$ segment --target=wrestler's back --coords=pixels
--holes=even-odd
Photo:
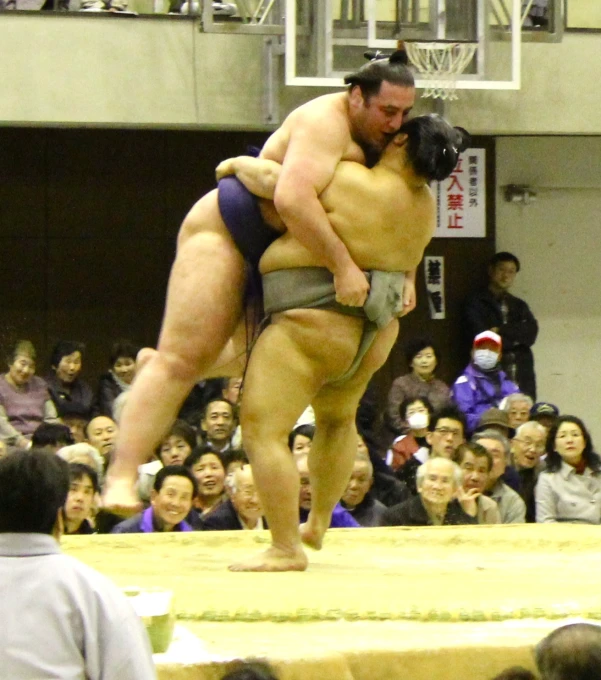
[[[354,261],[363,269],[379,269],[385,271],[410,271],[418,265],[435,229],[435,201],[431,191],[427,185],[414,190],[396,173],[384,168],[368,169],[355,163],[342,162],[338,166],[333,180],[320,197],[332,226],[347,247]],[[291,234],[287,233],[269,247],[261,261],[261,272],[301,266],[320,266],[318,261]]]

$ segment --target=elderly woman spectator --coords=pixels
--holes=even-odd
[[[8,444],[23,448],[29,445],[32,434],[42,422],[57,422],[57,413],[50,396],[46,382],[35,375],[36,352],[32,343],[27,340],[19,340],[13,348],[8,359],[8,372],[0,377],[0,438]]]
[[[502,342],[500,335],[491,331],[485,331],[475,336],[473,344],[471,361],[454,383],[452,389],[453,400],[465,415],[467,420],[467,429],[470,434],[476,430],[481,415],[487,410],[493,407],[498,407],[504,398],[519,391],[518,386],[507,378],[506,374],[501,369],[501,360]]]
[[[198,484],[198,494],[194,502],[194,508],[201,517],[205,517],[216,509],[227,497],[225,488],[226,474],[226,469],[221,455],[216,453],[208,447],[197,447],[186,459],[184,464],[194,475]]]
[[[546,454],[545,469],[540,473],[535,490],[536,522],[565,522],[601,524],[601,458],[594,452],[591,437],[583,422],[575,416],[564,415],[560,417],[549,433],[546,444]]]
[[[185,461],[192,452],[196,445],[197,437],[196,432],[192,426],[182,420],[176,420],[169,432],[155,452],[156,459],[139,467],[138,493],[142,501],[149,503],[156,475],[163,466],[178,465],[184,465]]]
[[[95,414],[106,415],[114,419],[113,406],[116,398],[121,394],[129,390],[136,374],[136,357],[140,348],[127,341],[118,341],[112,345],[110,357],[110,370],[100,377],[94,410]]]
[[[408,397],[401,403],[399,410],[402,420],[408,424],[409,432],[394,439],[391,446],[386,455],[386,462],[395,473],[400,468],[416,453],[422,448],[427,450],[429,447],[426,437],[430,420],[433,413],[432,405],[426,397]]]
[[[438,410],[450,404],[451,398],[449,386],[434,376],[439,360],[435,346],[429,337],[414,338],[406,343],[405,354],[407,363],[412,370],[408,373],[396,378],[392,384],[389,394],[386,414],[389,427],[399,435],[408,426],[400,413],[399,407],[406,398],[426,397],[434,410]]]
[[[94,395],[91,388],[79,376],[82,369],[82,354],[85,346],[81,343],[70,341],[59,341],[54,347],[50,361],[52,371],[46,378],[52,399],[60,417],[76,415],[86,418],[90,418],[94,399]]]

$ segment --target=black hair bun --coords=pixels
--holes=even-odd
[[[408,65],[409,61],[407,53],[404,49],[399,49],[392,53],[389,58],[389,62],[392,64],[399,64]]]
[[[459,151],[462,152],[466,150],[470,146],[471,142],[471,137],[469,133],[464,128],[455,126],[454,130],[455,129],[459,135],[460,140],[459,143]]]

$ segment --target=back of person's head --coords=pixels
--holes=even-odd
[[[51,534],[56,524],[58,511],[63,507],[66,501],[70,485],[68,464],[60,457],[46,451],[33,449],[26,451],[18,451],[0,459],[0,533],[36,533]]]
[[[100,489],[98,476],[95,470],[91,467],[83,463],[74,462],[68,464],[69,472],[69,479],[71,483],[82,480],[87,476],[92,484],[93,489],[95,493],[99,493]]]
[[[364,53],[370,61],[354,72],[346,76],[344,80],[345,84],[349,86],[349,90],[356,86],[360,88],[363,97],[366,102],[373,96],[379,93],[382,83],[386,82],[406,88],[413,88],[415,84],[414,76],[408,65],[408,58],[405,50],[398,50],[387,56],[380,56],[380,53]]]
[[[76,352],[79,352],[83,355],[85,347],[83,343],[75,341],[61,340],[56,343],[53,349],[50,359],[50,365],[54,368],[58,367],[62,358],[70,355]]]
[[[399,132],[407,135],[406,153],[408,159],[417,175],[429,181],[441,181],[450,176],[456,166],[461,152],[468,148],[470,136],[463,128],[453,127],[443,118],[437,114],[427,114],[410,119],[402,125]]]
[[[63,424],[57,423],[41,423],[36,429],[32,436],[32,447],[36,448],[53,447],[64,447],[75,443],[73,436],[69,427]]]
[[[267,664],[259,662],[253,662],[249,663],[245,663],[230,671],[222,677],[222,680],[277,680],[277,676],[273,672]]]
[[[156,474],[153,487],[155,492],[159,493],[165,481],[168,477],[175,476],[183,477],[189,479],[193,488],[192,498],[196,498],[198,494],[198,484],[196,478],[187,466],[181,465],[171,465],[162,467]]]
[[[454,406],[447,406],[435,411],[430,420],[428,427],[429,431],[434,431],[439,421],[443,419],[450,419],[459,422],[462,426],[464,435],[467,429],[467,423],[464,414]]]
[[[535,657],[538,670],[543,680],[598,680],[601,676],[601,626],[585,623],[575,623],[563,626],[552,632],[539,643],[535,650]]]
[[[234,464],[238,464],[237,466],[241,467],[250,463],[246,452],[242,449],[228,449],[220,453],[219,456],[223,464],[226,471]]]

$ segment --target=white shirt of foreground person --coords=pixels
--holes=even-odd
[[[124,594],[104,576],[73,558],[62,553],[56,540],[48,534],[34,533],[1,533],[0,538],[0,600],[3,612],[0,630],[0,677],[13,680],[152,680],[157,678],[147,634],[142,623]]]

